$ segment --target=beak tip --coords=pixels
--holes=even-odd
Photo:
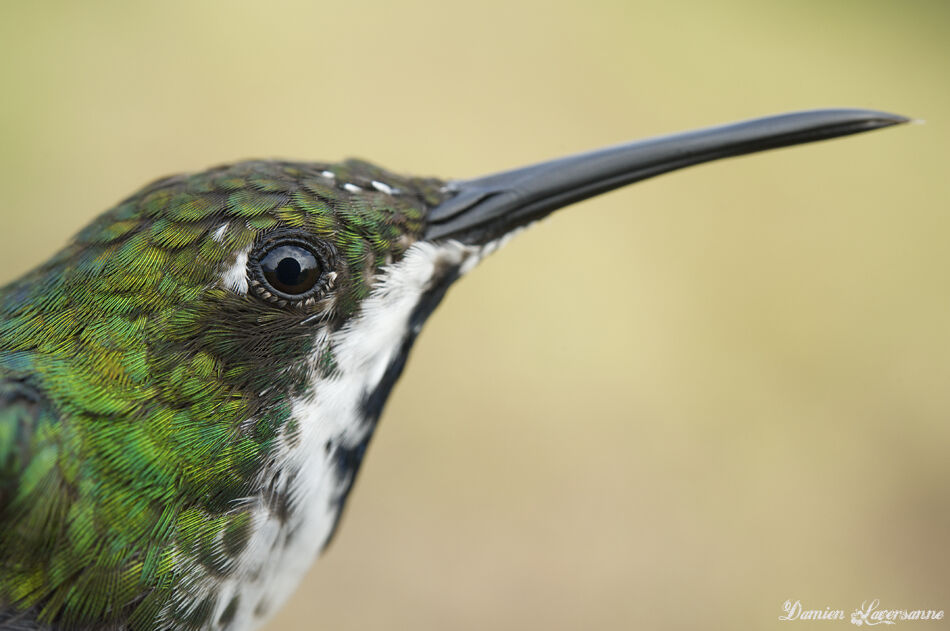
[[[859,114],[855,118],[863,118],[865,123],[870,128],[880,128],[909,123],[914,121],[915,119],[901,115],[888,112],[872,110],[840,110],[844,113],[850,113]]]
[[[888,126],[904,124],[915,122],[920,119],[915,119],[901,115],[896,114],[892,114],[885,118],[883,122],[883,126]]]

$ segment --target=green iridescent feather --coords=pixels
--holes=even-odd
[[[50,262],[0,291],[0,562],[0,611],[31,612],[40,622],[62,628],[154,628],[161,613],[181,628],[201,628],[214,603],[175,610],[174,589],[191,563],[223,576],[248,539],[251,519],[241,500],[257,490],[252,487],[290,413],[286,401],[306,388],[307,367],[332,372],[333,356],[312,357],[313,334],[299,323],[313,314],[305,309],[287,309],[222,287],[221,272],[266,232],[284,228],[302,229],[331,242],[346,266],[335,282],[333,310],[319,316],[331,329],[357,310],[381,266],[398,259],[421,233],[425,209],[441,201],[440,181],[399,177],[360,161],[336,165],[248,162],[158,181],[99,217]],[[286,369],[261,371],[280,357]],[[344,182],[363,189],[358,197],[339,185]]]

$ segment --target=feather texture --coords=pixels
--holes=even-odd
[[[441,181],[398,177],[361,161],[332,165],[277,162],[246,162],[159,180],[100,216],[49,262],[0,291],[0,567],[0,628],[195,629],[207,627],[216,603],[194,602],[183,596],[195,571],[226,578],[249,540],[251,524],[247,498],[257,496],[278,442],[292,438],[288,401],[310,387],[309,371],[334,372],[332,349],[314,358],[315,330],[333,331],[358,310],[382,267],[397,261],[422,232],[425,210],[442,200]],[[267,234],[286,229],[301,230],[337,253],[331,290],[310,305],[274,304],[246,290],[246,253]],[[243,283],[228,287],[223,274],[231,267]]]

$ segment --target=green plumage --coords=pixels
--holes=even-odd
[[[212,605],[184,608],[171,596],[194,564],[223,576],[248,539],[251,519],[240,501],[249,494],[289,416],[287,397],[302,394],[311,365],[312,330],[299,324],[316,313],[331,330],[357,309],[380,267],[399,258],[422,231],[425,210],[441,201],[440,181],[397,177],[360,161],[337,165],[249,162],[158,181],[99,217],[47,264],[0,291],[0,561],[0,625],[18,612],[56,628],[154,628],[160,612],[182,629],[203,625]],[[288,308],[222,288],[222,273],[263,234],[280,228],[299,228],[333,244],[343,264],[331,304]],[[316,370],[333,372],[333,356],[319,359]],[[354,195],[342,183],[363,189]]]

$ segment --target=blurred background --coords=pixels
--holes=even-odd
[[[0,243],[0,281],[10,280],[48,257],[95,215],[157,176],[254,156],[334,160],[356,155],[405,172],[463,178],[616,142],[789,110],[829,106],[872,107],[927,120],[924,124],[711,164],[646,182],[579,205],[524,233],[457,285],[424,332],[383,417],[337,539],[269,629],[601,629],[788,628],[778,620],[785,599],[849,612],[873,597],[889,608],[950,608],[950,176],[950,5],[944,1],[636,2],[631,0],[446,2],[380,1],[235,3],[5,2],[0,9],[0,181],[5,197]]]

